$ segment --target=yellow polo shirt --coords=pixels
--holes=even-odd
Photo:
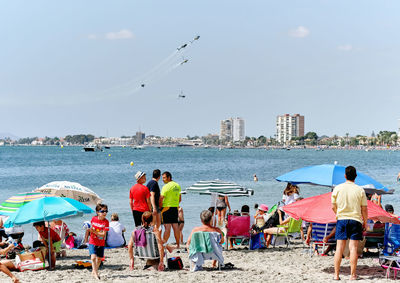
[[[332,204],[336,204],[337,208],[336,219],[339,220],[343,220],[350,219],[358,221],[362,223],[363,221],[362,219],[361,206],[367,206],[367,202],[366,195],[364,189],[354,183],[355,182],[348,181],[335,187],[332,193],[331,200]]]

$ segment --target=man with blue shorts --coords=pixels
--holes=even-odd
[[[335,275],[334,280],[340,280],[339,275],[341,262],[343,253],[347,240],[350,240],[349,244],[350,256],[350,263],[351,275],[350,280],[357,280],[356,270],[358,257],[357,249],[358,249],[359,242],[363,237],[363,231],[366,226],[368,216],[366,195],[364,190],[359,186],[354,183],[357,176],[356,170],[352,165],[345,168],[345,174],[346,182],[335,187],[332,193],[331,201],[332,203],[332,208],[336,215],[337,220],[335,237],[337,241],[337,245],[334,260]]]

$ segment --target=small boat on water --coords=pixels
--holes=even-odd
[[[99,151],[103,151],[102,147],[99,145],[90,143],[90,144],[87,145],[83,148],[85,152],[92,152]]]

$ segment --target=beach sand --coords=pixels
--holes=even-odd
[[[253,251],[237,248],[224,252],[225,263],[230,262],[236,266],[233,270],[211,270],[211,261],[207,261],[205,265],[205,271],[189,272],[188,252],[167,254],[170,256],[181,256],[185,266],[185,270],[160,272],[152,270],[142,270],[144,262],[135,258],[135,267],[134,271],[129,271],[129,256],[126,248],[110,249],[105,250],[106,261],[100,270],[101,282],[179,282],[203,282],[207,281],[222,282],[297,282],[301,281],[314,282],[333,281],[333,256],[310,256],[306,249],[301,243],[297,242],[291,248],[279,247]],[[68,250],[67,258],[57,260],[57,269],[53,271],[42,270],[42,271],[15,272],[22,282],[100,282],[91,278],[91,269],[74,269],[75,260],[89,260],[88,250]],[[377,254],[372,257],[364,257],[358,261],[358,273],[362,282],[376,282],[385,280],[385,273],[378,263]],[[350,277],[350,269],[348,260],[343,259],[341,271],[341,281],[347,281]],[[2,273],[0,273],[0,282],[12,282]]]

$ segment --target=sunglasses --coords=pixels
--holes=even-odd
[[[101,210],[98,212],[103,213],[108,213],[108,210]]]

